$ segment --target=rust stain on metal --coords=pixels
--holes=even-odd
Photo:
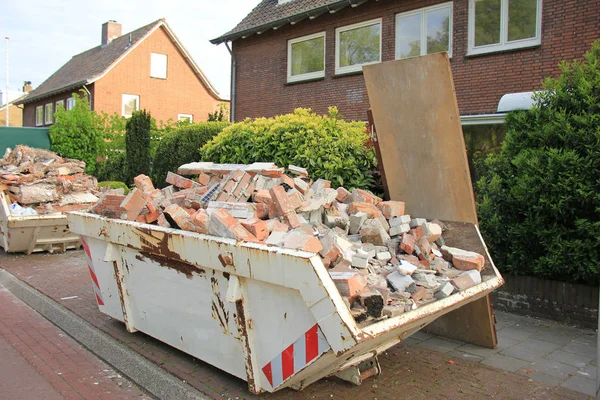
[[[124,292],[122,286],[123,277],[118,268],[117,261],[113,261],[113,266],[117,285],[122,311],[124,323],[129,331],[128,325],[129,327],[128,315],[126,309],[124,297]]]
[[[248,336],[248,331],[246,325],[245,312],[244,310],[243,299],[236,301],[238,333],[240,338],[245,348],[245,368],[249,390],[253,393],[257,394],[257,390],[252,367],[251,356],[252,352]],[[247,322],[251,323],[251,319]]]
[[[230,273],[224,272],[223,271],[223,275],[225,279],[229,280],[230,278]]]
[[[146,251],[140,251],[140,254],[136,255],[137,260],[144,261],[144,257],[153,261],[164,267],[174,270],[185,275],[188,279],[192,278],[194,273],[195,273],[201,276],[205,275],[206,271],[193,265],[180,261],[181,260],[172,259],[159,255]]]
[[[218,321],[223,330],[225,334],[229,334],[228,326],[229,320],[229,314],[225,307],[225,303],[220,296],[220,292],[217,279],[213,277],[211,279],[211,285],[214,296],[212,303],[212,317]]]

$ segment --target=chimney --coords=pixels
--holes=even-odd
[[[24,93],[28,93],[32,91],[33,89],[31,82],[32,81],[26,81],[24,82],[23,91]]]
[[[102,25],[102,29],[101,46],[105,47],[115,38],[121,36],[122,32],[122,26],[117,21],[111,20]]]

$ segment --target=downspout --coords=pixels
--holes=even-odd
[[[236,59],[227,41],[224,41],[225,45],[230,54],[231,58],[231,75],[230,98],[230,122],[235,122],[235,112],[236,106],[235,108],[236,78]]]
[[[93,110],[92,103],[92,96],[90,92],[86,87],[85,84],[81,87],[87,92],[88,96],[88,100],[90,108],[90,110]]]

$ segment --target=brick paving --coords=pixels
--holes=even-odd
[[[365,381],[362,386],[355,386],[335,378],[322,379],[301,392],[283,390],[274,394],[255,396],[249,393],[245,382],[139,332],[134,334],[127,333],[123,324],[101,313],[96,305],[83,251],[71,251],[63,255],[35,254],[29,256],[0,254],[0,266],[100,329],[212,398],[285,399],[289,398],[300,399],[397,399],[399,395],[404,399],[590,399],[587,395],[550,383],[534,379],[525,373],[516,373],[488,366],[458,355],[434,350],[415,344],[426,341],[417,339],[403,343],[394,347],[379,357],[383,374]]]
[[[110,399],[140,399],[149,398],[130,382],[28,306],[22,302],[0,285],[0,346],[2,357],[2,373],[0,377],[0,399],[6,399]]]

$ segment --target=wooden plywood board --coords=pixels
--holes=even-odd
[[[477,218],[464,141],[449,60],[446,52],[366,66],[363,69],[377,136],[377,142],[381,154],[384,174],[387,178],[386,185],[390,199],[404,201],[408,213],[420,217],[464,222],[477,223]]]
[[[497,337],[495,327],[495,322],[489,294],[460,308],[442,316],[434,321],[423,329],[426,332],[452,339],[460,340],[484,347],[494,349],[497,345]]]

